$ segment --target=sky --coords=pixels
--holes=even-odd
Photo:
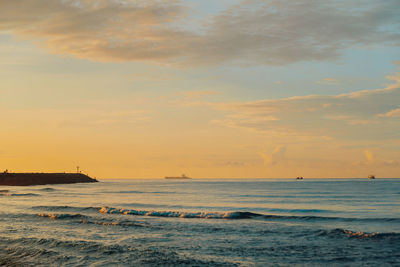
[[[98,178],[157,178],[183,174],[196,178],[215,178],[366,177],[371,174],[381,177],[400,177],[400,15],[400,2],[396,0],[313,1],[265,0],[152,0],[146,1],[124,0],[0,0],[0,169],[18,172],[74,172],[79,165],[83,172]]]

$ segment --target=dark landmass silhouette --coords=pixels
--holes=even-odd
[[[84,174],[80,173],[10,173],[6,172],[4,173],[0,173],[0,185],[13,186],[26,186],[35,185],[58,184],[86,183],[98,182],[98,180],[92,178]]]

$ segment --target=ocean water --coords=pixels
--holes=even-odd
[[[307,179],[298,181],[291,179],[265,179],[217,180],[193,179],[189,180],[104,180],[100,183],[19,187],[0,186],[0,265],[13,266],[265,266],[400,266],[400,179]]]

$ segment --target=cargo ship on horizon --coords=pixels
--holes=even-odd
[[[165,179],[193,179],[189,177],[184,174],[180,175],[182,176],[165,176]]]

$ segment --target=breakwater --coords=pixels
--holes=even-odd
[[[84,174],[80,173],[0,173],[0,185],[15,186],[43,185],[50,184],[62,184],[81,183],[85,183],[98,182],[97,180],[90,177]]]

